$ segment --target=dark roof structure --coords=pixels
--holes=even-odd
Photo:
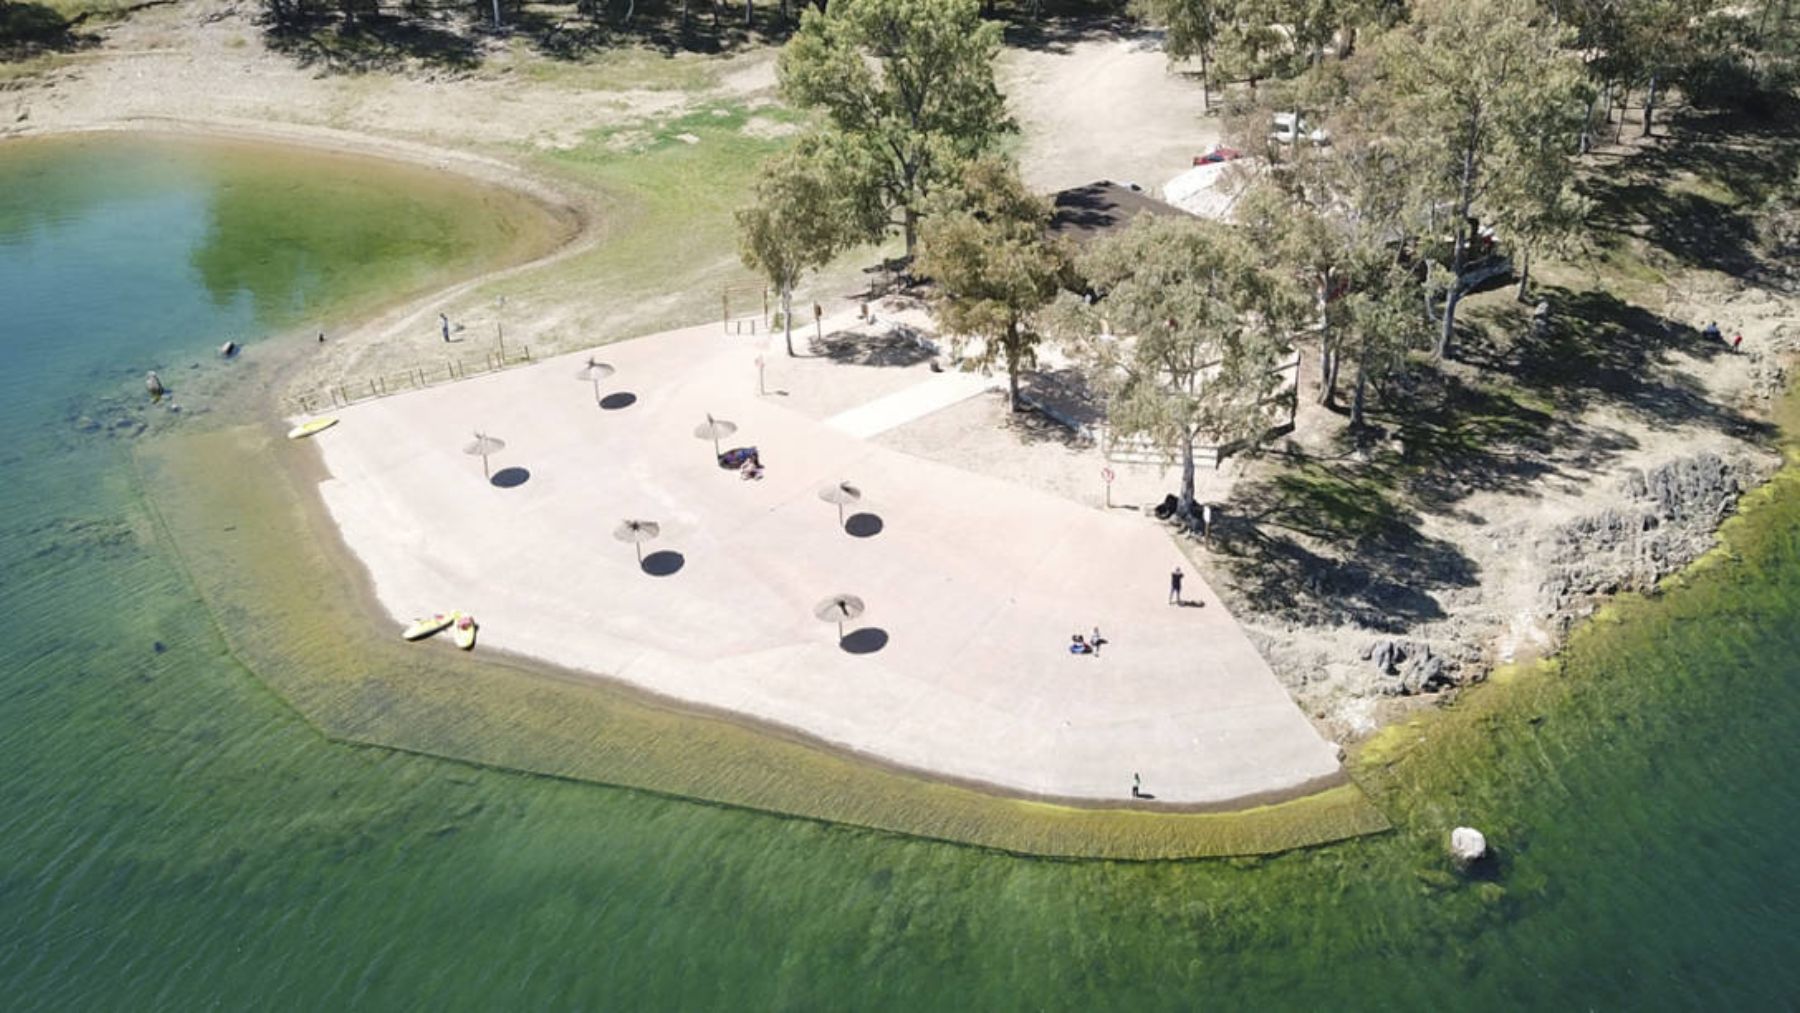
[[[1130,225],[1139,215],[1193,217],[1189,212],[1157,199],[1142,191],[1105,180],[1061,191],[1052,196],[1054,211],[1050,227],[1052,233],[1085,244]]]

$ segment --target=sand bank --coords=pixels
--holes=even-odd
[[[332,475],[319,489],[348,546],[367,567],[378,599],[393,620],[456,607],[480,616],[485,644],[694,704],[748,716],[887,763],[1035,797],[1128,802],[1134,772],[1159,804],[1209,806],[1314,788],[1341,776],[1335,750],[1306,721],[1211,590],[1189,575],[1190,608],[1167,605],[1167,575],[1184,560],[1159,528],[854,440],[755,391],[755,345],[705,326],[608,347],[603,355],[620,370],[605,387],[630,406],[608,411],[574,375],[584,355],[354,407],[316,442]],[[720,470],[694,428],[709,413],[739,423],[733,443],[758,445],[769,470],[760,483]],[[812,613],[817,600],[843,590],[870,602],[849,650]],[[609,532],[625,516],[662,524],[650,574]],[[864,487],[857,537],[842,530],[816,490],[841,479]],[[511,487],[487,483],[478,460],[461,453],[476,428],[508,441],[492,463]],[[1110,641],[1100,658],[1070,656],[1069,635],[1099,626]]]

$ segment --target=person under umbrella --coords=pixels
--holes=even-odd
[[[814,615],[821,620],[836,623],[840,644],[844,638],[843,624],[847,621],[857,619],[865,610],[865,603],[859,597],[848,594],[837,594],[823,600],[815,606]]]
[[[483,459],[484,477],[491,478],[491,474],[489,470],[489,455],[503,449],[506,445],[504,441],[476,431],[474,440],[465,446],[464,450],[466,454],[479,456]]]
[[[598,361],[590,356],[585,366],[577,372],[576,378],[580,380],[591,380],[593,384],[594,394],[597,405],[601,405],[600,381],[612,375],[616,371],[612,365]]]
[[[642,544],[658,537],[661,525],[652,521],[628,519],[621,522],[614,530],[613,535],[615,539],[633,544],[636,550],[638,562],[641,568],[643,563]]]
[[[840,529],[845,526],[844,506],[858,503],[862,497],[860,489],[847,482],[839,482],[825,487],[819,491],[819,496],[823,501],[837,505]]]

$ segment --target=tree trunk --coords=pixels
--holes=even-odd
[[[497,30],[501,25],[501,16],[499,0],[492,0],[492,6],[494,26]]]
[[[1655,106],[1657,91],[1657,76],[1653,73],[1649,78],[1645,103],[1643,107],[1643,119],[1640,137],[1646,137],[1652,136],[1653,130],[1653,114]]]
[[[1456,223],[1456,238],[1450,270],[1451,275],[1443,313],[1442,326],[1433,356],[1441,360],[1449,357],[1454,330],[1456,308],[1462,292],[1460,277],[1464,268],[1468,242],[1468,215],[1472,201],[1476,161],[1476,147],[1472,138],[1465,149]]]
[[[1351,409],[1350,424],[1351,429],[1361,429],[1365,424],[1364,411],[1365,413],[1367,375],[1366,358],[1366,345],[1358,354],[1356,378]]]
[[[1520,246],[1520,259],[1519,280],[1515,296],[1518,302],[1523,303],[1528,302],[1528,297],[1530,274],[1530,247]]]
[[[1619,106],[1619,117],[1614,140],[1615,145],[1621,141],[1629,104],[1629,86],[1622,88]]]
[[[1600,99],[1600,93],[1596,91],[1590,100],[1578,139],[1578,155],[1586,155],[1591,147],[1592,135],[1592,121]]]
[[[753,26],[753,10],[754,0],[745,0],[745,25],[747,29]]]
[[[1202,46],[1200,50],[1200,57],[1202,72],[1202,115],[1209,113],[1211,104],[1210,93],[1210,62],[1206,47]]]
[[[917,210],[913,206],[908,206],[903,209],[903,231],[905,243],[905,254],[909,261],[913,258],[917,242],[918,216]]]
[[[1194,516],[1196,473],[1194,445],[1195,433],[1191,429],[1184,431],[1182,445],[1182,476],[1179,494],[1178,514],[1190,522]]]
[[[1330,326],[1329,302],[1332,276],[1327,271],[1321,281],[1317,304],[1320,317],[1320,389],[1318,397],[1318,404],[1328,407],[1332,406],[1335,396],[1335,384],[1338,372],[1338,356]]]
[[[1007,336],[1003,346],[1008,374],[1009,392],[1009,410],[1015,413],[1022,410],[1019,382],[1019,342],[1018,321],[1009,321]]]
[[[792,284],[783,285],[781,292],[781,301],[787,354],[791,357],[796,357],[792,340]]]

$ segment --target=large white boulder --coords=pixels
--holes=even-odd
[[[1452,830],[1450,837],[1450,851],[1453,859],[1460,868],[1467,868],[1487,855],[1487,845],[1484,835],[1478,830],[1467,827],[1458,827]]]

